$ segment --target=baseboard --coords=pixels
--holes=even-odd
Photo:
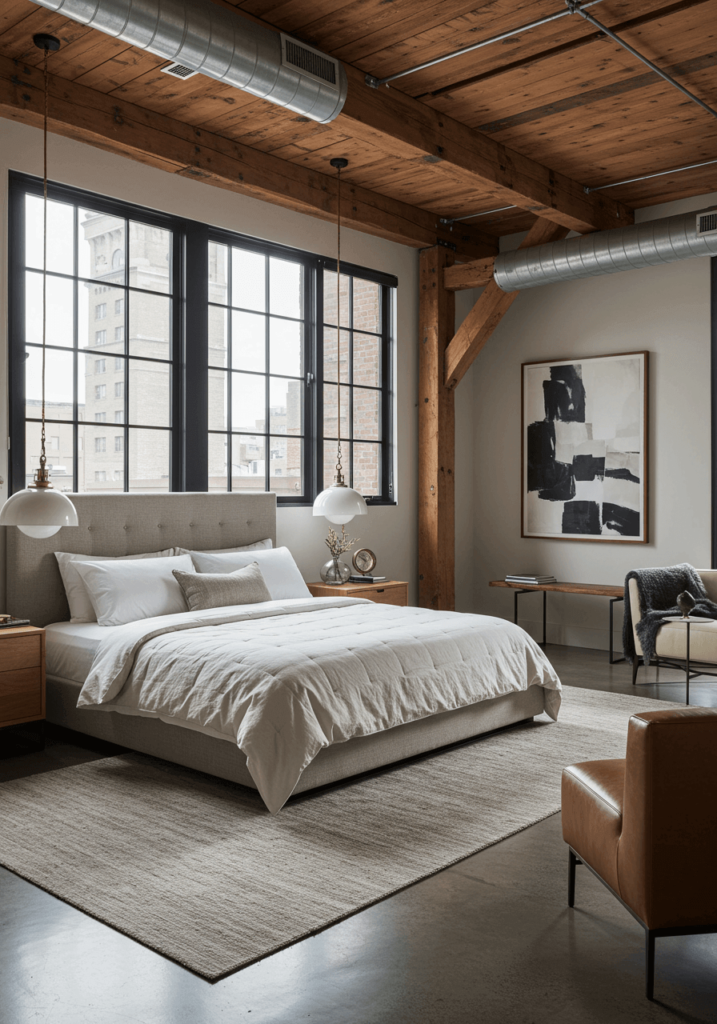
[[[609,629],[603,628],[548,622],[547,621],[547,642],[565,646],[569,646],[608,651],[609,647]],[[535,641],[542,641],[542,619],[535,620],[519,617],[519,624]],[[621,631],[614,631],[613,648],[615,658],[622,655],[622,635]]]

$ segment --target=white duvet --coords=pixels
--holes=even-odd
[[[234,741],[247,757],[247,766],[269,811],[278,812],[291,794],[303,771],[323,747],[535,685],[546,688],[546,712],[556,720],[560,702],[560,681],[538,645],[520,627],[494,617],[388,606],[347,598],[312,598],[168,615],[116,627],[100,645],[77,705],[155,717]]]

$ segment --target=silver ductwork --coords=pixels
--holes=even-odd
[[[291,37],[245,18],[239,12],[215,5],[207,0],[34,0],[41,6],[171,61],[322,123],[330,122],[340,114],[347,95],[347,76],[339,61]]]
[[[717,219],[714,210],[706,210],[595,233],[534,247],[501,253],[494,261],[494,280],[503,291],[511,292],[569,280],[615,273],[705,256],[717,256]]]

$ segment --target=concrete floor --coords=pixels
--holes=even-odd
[[[566,906],[566,856],[558,814],[312,937],[212,985],[0,868],[0,1024],[206,1024],[222,1021],[280,1024],[308,1020],[315,1024],[608,1024],[651,1022],[717,1022],[717,936],[660,939],[657,945],[656,1003],[644,999],[643,931],[586,869],[578,869],[577,907],[572,913]],[[547,652],[566,684],[631,693],[630,668],[625,663],[609,667],[604,653],[553,646]],[[114,748],[53,730],[45,752],[0,760],[0,780],[52,769],[113,753]],[[640,669],[640,692],[657,698],[682,701],[685,689],[678,673]],[[717,681],[692,684],[692,704],[717,705]]]

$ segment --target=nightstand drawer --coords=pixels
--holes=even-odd
[[[35,634],[24,636],[14,636],[0,640],[0,674],[18,669],[35,668],[40,666],[42,662],[42,654],[41,635]]]
[[[388,586],[384,588],[379,586],[374,589],[364,591],[360,596],[377,603],[383,603],[400,606],[406,606],[408,602],[407,597],[407,586]]]
[[[9,672],[0,672],[0,727],[3,723],[43,716],[43,701],[42,672],[40,666]]]

